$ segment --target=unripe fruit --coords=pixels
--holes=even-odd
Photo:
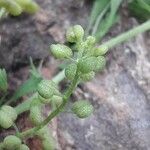
[[[58,96],[54,95],[52,98],[52,100],[51,100],[53,104],[57,107],[58,107],[62,104],[63,100],[64,99],[60,96]]]
[[[13,122],[11,118],[8,114],[1,110],[0,113],[0,126],[6,129],[12,126],[13,124]]]
[[[101,46],[94,49],[94,56],[98,56],[105,55],[107,53],[108,49],[108,47],[104,45],[101,45]]]
[[[82,27],[83,26],[78,25],[74,25],[76,26],[71,27],[67,30],[66,35],[67,41],[72,43],[82,40],[82,39],[84,35],[84,31]]]
[[[22,13],[22,9],[15,1],[9,0],[1,0],[0,2],[0,6],[4,7],[10,14],[16,16],[21,14]]]
[[[99,71],[103,70],[106,64],[106,60],[104,56],[101,56],[97,57],[97,63],[94,69],[94,71]]]
[[[44,150],[54,150],[55,149],[54,146],[54,142],[48,139],[46,139],[42,141],[43,147]]]
[[[65,69],[65,76],[68,78],[66,79],[73,80],[76,74],[77,69],[77,65],[73,63],[73,64],[68,65]]]
[[[61,59],[65,58],[69,58],[73,55],[72,50],[68,47],[62,44],[52,44],[50,47],[52,53],[55,58]]]
[[[92,36],[88,36],[86,41],[85,41],[87,45],[87,46],[91,47],[92,46],[96,43],[96,38]]]
[[[75,102],[72,107],[72,111],[80,118],[85,118],[89,116],[93,113],[93,107],[89,102],[84,100],[80,100],[80,101]]]
[[[16,110],[12,107],[7,105],[3,105],[5,106],[2,106],[1,110],[7,114],[12,120],[13,121],[15,121],[17,118],[17,114]]]
[[[78,68],[80,71],[81,72],[85,74],[85,73],[89,73],[89,72],[93,71],[97,63],[97,61],[96,57],[88,57],[84,58],[81,58],[78,63]]]
[[[95,75],[95,72],[91,71],[91,72],[84,74],[81,75],[81,79],[86,82],[87,81],[89,81],[93,79]]]
[[[20,146],[18,150],[30,150],[28,146],[24,144],[20,145]]]
[[[15,0],[23,9],[25,12],[31,13],[35,13],[39,8],[39,6],[37,5],[38,4],[31,0]]]
[[[4,147],[9,150],[15,150],[19,148],[21,144],[21,140],[17,137],[13,135],[10,135],[5,138],[3,144],[4,142]]]
[[[42,80],[39,84],[37,90],[38,93],[40,98],[41,98],[41,101],[43,101],[43,99],[49,99],[54,95],[55,89],[54,85],[55,83],[53,81],[49,80]]]
[[[40,124],[43,120],[43,118],[41,112],[41,107],[38,105],[34,105],[36,106],[31,106],[30,111],[30,117],[29,115],[31,122],[32,120],[32,123],[36,125]]]

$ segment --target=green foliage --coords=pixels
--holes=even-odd
[[[31,13],[35,13],[39,8],[38,4],[31,0],[0,0],[0,8],[5,8],[5,10],[9,13],[14,16],[18,16],[19,15],[23,12]]]
[[[149,19],[150,19],[150,0],[131,0],[133,1],[129,2],[128,6],[130,11],[132,15],[139,19],[141,21],[145,21]]]
[[[118,21],[118,15],[117,10],[118,12],[119,7],[123,1],[124,0],[95,0],[91,13],[89,21],[88,29],[87,30],[87,34],[92,33],[93,36],[95,36],[97,41],[101,40],[108,32],[111,27]]]
[[[8,103],[14,102],[16,101],[21,97],[27,94],[29,94],[36,91],[37,89],[38,84],[41,82],[42,78],[40,74],[35,67],[31,59],[30,61],[31,68],[30,72],[30,76],[29,79],[20,86],[19,87],[13,95],[11,99]]]
[[[7,75],[5,69],[0,69],[0,90],[4,92],[6,92],[8,88],[7,77]]]

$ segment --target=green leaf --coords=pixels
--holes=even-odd
[[[149,19],[150,19],[150,0],[134,0],[130,2],[128,6],[130,11],[132,15],[138,19],[140,20],[138,21],[145,21]]]
[[[21,97],[25,95],[33,92],[36,91],[38,85],[42,79],[41,75],[40,74],[34,65],[32,60],[30,57],[30,65],[31,69],[30,71],[30,75],[29,79],[22,84],[16,91],[12,97],[7,103],[10,103],[16,101]]]
[[[110,0],[95,0],[95,1],[92,8],[89,20],[88,30],[87,28],[88,32],[89,32],[89,31],[92,27],[94,23],[99,15],[107,5],[108,4]]]

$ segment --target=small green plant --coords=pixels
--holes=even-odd
[[[37,3],[32,0],[0,0],[0,17],[1,17],[7,13],[8,13],[14,16],[18,16],[19,15],[23,12],[31,13],[35,13],[38,9],[39,7]]]
[[[106,60],[105,56],[108,50],[114,46],[121,43],[138,34],[150,29],[150,20],[141,25],[108,41],[104,43],[99,46],[96,45],[96,41],[95,37],[91,36],[84,36],[84,30],[80,25],[76,25],[71,27],[67,30],[66,37],[67,41],[73,44],[73,48],[63,44],[52,44],[50,47],[50,52],[56,59],[65,60],[69,60],[69,65],[65,66],[64,70],[59,73],[53,79],[49,80],[44,79],[41,75],[37,70],[31,60],[31,64],[30,77],[14,94],[10,100],[5,103],[4,101],[8,93],[7,88],[8,90],[7,75],[5,69],[0,69],[0,90],[3,91],[1,100],[0,115],[0,126],[6,129],[10,127],[14,127],[16,131],[15,135],[10,135],[6,137],[0,144],[0,150],[29,150],[28,146],[23,143],[27,138],[35,136],[39,138],[42,142],[44,150],[51,150],[55,149],[55,142],[50,133],[47,125],[51,122],[51,120],[62,112],[65,111],[65,107],[69,100],[71,95],[79,83],[89,81],[93,79],[96,73],[103,70],[106,64]],[[88,117],[95,111],[92,105],[88,100],[79,100],[81,99],[75,101],[71,106],[70,110],[75,116],[81,119]],[[21,132],[18,129],[15,124],[15,120],[17,119],[17,116],[26,111],[30,111],[29,117],[34,127],[25,131]],[[14,108],[8,105],[17,100],[24,95],[30,94],[28,93],[32,93],[34,94],[24,102],[15,107]],[[70,84],[64,92],[61,92],[58,87],[58,83],[64,79],[64,78],[68,79]],[[50,106],[52,111],[45,118],[42,114],[42,110],[45,105]]]

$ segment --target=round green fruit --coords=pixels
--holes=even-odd
[[[73,64],[68,65],[65,69],[65,76],[68,78],[66,79],[73,80],[76,74],[77,69],[77,65],[73,63]]]
[[[72,107],[72,111],[80,118],[85,118],[90,116],[93,112],[93,107],[89,102],[84,100],[80,100],[80,101],[75,102]]]
[[[17,137],[13,135],[10,135],[6,137],[3,142],[4,143],[4,147],[9,150],[15,150],[19,148],[21,144],[21,140]]]

